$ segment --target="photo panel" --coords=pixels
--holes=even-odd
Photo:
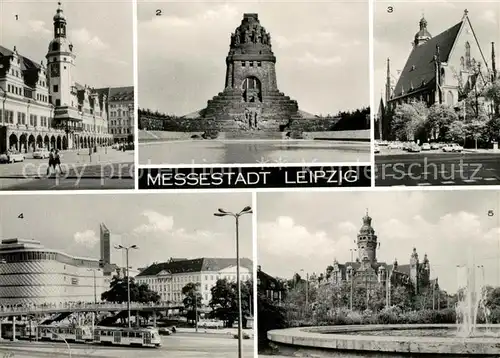
[[[500,117],[500,88],[499,65],[496,56],[500,39],[500,3],[496,1],[398,2],[374,1],[374,91],[377,108],[374,130],[376,142],[375,146],[376,186],[500,185],[500,153],[499,149]]]
[[[1,3],[0,20],[0,190],[134,189],[134,138],[135,126],[134,113],[133,0],[96,2],[68,0],[62,3],[13,0]]]
[[[368,1],[268,2],[213,1],[197,2],[155,2],[138,0],[138,91],[139,165],[192,165],[215,164],[277,165],[313,163],[370,163],[369,64]]]
[[[161,357],[254,357],[254,351],[253,218],[251,193],[186,194],[10,195],[8,200],[0,200],[0,334],[2,338],[0,353],[6,356],[24,357],[67,356],[100,356],[121,358],[142,356]]]
[[[500,192],[492,190],[389,190],[381,191],[268,192],[257,194],[257,306],[258,356],[368,357],[437,356],[470,357],[478,355],[493,357],[499,355],[500,313],[499,299],[500,291]]]

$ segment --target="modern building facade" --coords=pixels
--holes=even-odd
[[[2,240],[0,247],[0,305],[30,305],[59,304],[67,302],[89,302],[100,301],[101,293],[109,289],[109,281],[99,268],[99,260],[95,259],[72,256],[59,251],[46,248],[38,241],[14,238]]]
[[[211,290],[219,279],[236,280],[237,276],[236,258],[208,258],[186,259],[172,259],[163,263],[156,263],[141,271],[135,278],[136,282],[140,284],[147,284],[151,290],[156,291],[161,297],[162,301],[167,301],[179,303],[183,300],[182,288],[189,283],[197,284],[202,298],[202,305],[207,307],[211,299]],[[251,260],[244,258],[240,260],[240,278],[242,282],[252,279],[253,264]]]
[[[109,131],[107,107],[108,107],[108,94],[100,92],[87,85],[82,85],[76,82],[74,76],[74,69],[76,65],[76,49],[67,37],[67,20],[60,5],[53,19],[54,33],[46,55],[46,64],[42,62],[38,63],[18,53],[15,47],[11,50],[0,46],[0,96],[2,103],[0,109],[0,151],[11,149],[23,152],[31,152],[38,148],[78,149],[112,144],[112,136]]]

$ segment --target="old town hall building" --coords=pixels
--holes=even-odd
[[[108,124],[108,99],[106,93],[78,83],[74,81],[75,54],[73,45],[67,37],[67,21],[60,4],[53,19],[54,38],[50,42],[46,56],[46,65],[43,61],[38,63],[20,54],[15,47],[11,50],[0,46],[0,98],[1,102],[0,113],[0,152],[10,149],[28,153],[39,148],[78,149],[112,144],[112,138]]]
[[[400,265],[396,259],[391,265],[377,260],[377,249],[381,246],[376,233],[372,226],[372,219],[367,212],[363,219],[363,224],[357,236],[356,240],[358,257],[353,262],[339,263],[336,259],[332,265],[328,267],[323,284],[327,283],[338,285],[344,282],[349,282],[353,281],[353,285],[357,286],[361,286],[369,290],[373,290],[380,285],[384,285],[390,280],[391,285],[407,285],[412,288],[415,294],[421,293],[433,284],[437,286],[437,279],[430,280],[430,264],[426,254],[421,262],[415,247],[410,255],[409,264]]]
[[[461,21],[437,35],[433,37],[428,29],[428,23],[423,16],[419,23],[419,31],[414,35],[413,47],[403,69],[400,73],[395,86],[392,82],[390,58],[387,60],[385,96],[380,102],[376,128],[376,138],[387,139],[391,137],[390,128],[390,111],[400,104],[410,102],[414,100],[423,101],[429,106],[437,103],[457,107],[462,99],[472,90],[476,90],[480,92],[486,83],[497,77],[495,59],[494,43],[491,44],[491,61],[489,65],[472,26],[466,9]]]

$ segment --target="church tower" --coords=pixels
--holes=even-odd
[[[365,216],[363,218],[363,224],[357,236],[357,244],[360,262],[372,264],[372,263],[376,262],[377,236],[372,226],[371,227],[372,220],[367,211]]]
[[[427,27],[427,23],[426,19],[422,16],[421,21],[420,19],[419,26],[420,30],[415,34],[414,41],[414,47],[416,47],[425,43],[430,39],[432,38],[431,34],[428,32]]]
[[[67,38],[67,23],[66,18],[61,7],[61,3],[58,3],[58,8],[56,13],[53,18],[54,28],[54,39],[50,42],[47,55],[46,56],[48,68],[49,81],[49,92],[51,96],[51,103],[56,107],[75,107],[75,97],[76,93],[72,93],[73,81],[72,75],[74,63],[76,57],[73,53],[73,46]]]

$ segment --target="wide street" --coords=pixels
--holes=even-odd
[[[438,151],[414,153],[406,153],[394,150],[390,154],[386,151],[375,155],[375,178],[376,186],[430,186],[439,185],[443,186],[452,185],[500,185],[500,152],[488,151],[465,151],[461,153],[453,153]]]
[[[139,164],[144,165],[181,164],[256,164],[313,163],[370,162],[370,143],[359,141],[346,141],[294,140],[217,140],[209,141],[181,140],[143,143],[139,143]]]
[[[162,336],[162,346],[158,348],[142,348],[107,346],[84,344],[76,344],[70,343],[71,357],[76,358],[90,357],[95,358],[134,358],[138,357],[159,358],[237,358],[237,340],[231,335],[226,335],[206,333],[177,333],[170,336]],[[18,341],[14,342],[3,340],[0,344],[0,358],[5,358],[68,357],[69,353],[67,346],[63,343]],[[243,340],[243,358],[253,358],[253,339]]]
[[[61,165],[63,173],[53,173],[47,177],[48,159],[34,159],[28,154],[24,162],[5,164],[0,164],[0,190],[70,190],[93,189],[134,189],[134,151],[123,152],[110,148],[99,148],[97,152],[89,155],[88,149],[62,152]]]

